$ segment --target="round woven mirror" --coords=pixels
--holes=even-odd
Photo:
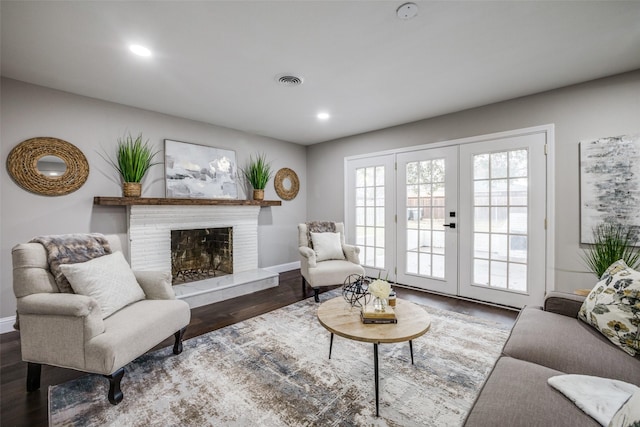
[[[288,168],[281,168],[276,174],[274,180],[274,184],[276,192],[281,199],[286,200],[290,200],[294,199],[297,195],[299,190],[299,181],[296,173],[292,170]]]
[[[86,158],[82,152],[72,144],[60,139],[49,137],[39,137],[26,140],[14,147],[7,158],[7,168],[9,173],[18,185],[27,190],[37,194],[52,196],[65,195],[77,190],[86,182],[89,172],[89,166]]]

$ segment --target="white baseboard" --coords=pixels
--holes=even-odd
[[[276,273],[280,273],[298,269],[300,268],[300,261],[295,261],[297,262],[292,262],[290,263],[277,265],[268,267],[264,267],[265,270]]]
[[[281,273],[301,268],[300,267],[300,261],[294,262],[267,267],[263,269],[275,273]],[[6,333],[15,331],[13,327],[15,320],[15,316],[11,316],[4,318],[0,318],[0,334],[4,334]]]
[[[13,328],[16,318],[15,316],[11,316],[4,318],[0,318],[0,334],[3,334],[15,331],[15,329]]]

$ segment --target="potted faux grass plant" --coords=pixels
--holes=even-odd
[[[109,157],[105,158],[119,173],[122,179],[123,185],[123,197],[141,197],[141,182],[144,177],[150,168],[161,162],[153,162],[153,158],[159,153],[151,148],[148,141],[143,141],[141,132],[135,139],[131,134],[125,136],[118,139],[116,155],[116,161]]]
[[[634,248],[638,241],[638,236],[636,231],[622,224],[608,223],[601,223],[593,228],[593,244],[588,248],[584,250],[583,256],[583,260],[589,269],[600,279],[609,266],[615,262],[621,259],[631,268],[636,269],[640,266],[640,250]]]
[[[271,164],[266,161],[266,154],[258,154],[254,160],[253,156],[250,156],[250,160],[246,168],[241,169],[241,171],[253,188],[253,200],[264,200],[264,190],[268,182],[272,176]]]

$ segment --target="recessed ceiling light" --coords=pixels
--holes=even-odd
[[[151,51],[147,48],[143,46],[134,44],[129,46],[130,51],[137,55],[145,57],[150,57],[151,55]]]
[[[322,112],[317,114],[317,118],[320,120],[326,120],[330,118],[330,114],[326,112]]]

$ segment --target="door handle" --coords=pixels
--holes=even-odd
[[[452,223],[454,222],[447,224],[443,224],[443,227],[449,227],[453,229],[456,228],[456,223]]]

